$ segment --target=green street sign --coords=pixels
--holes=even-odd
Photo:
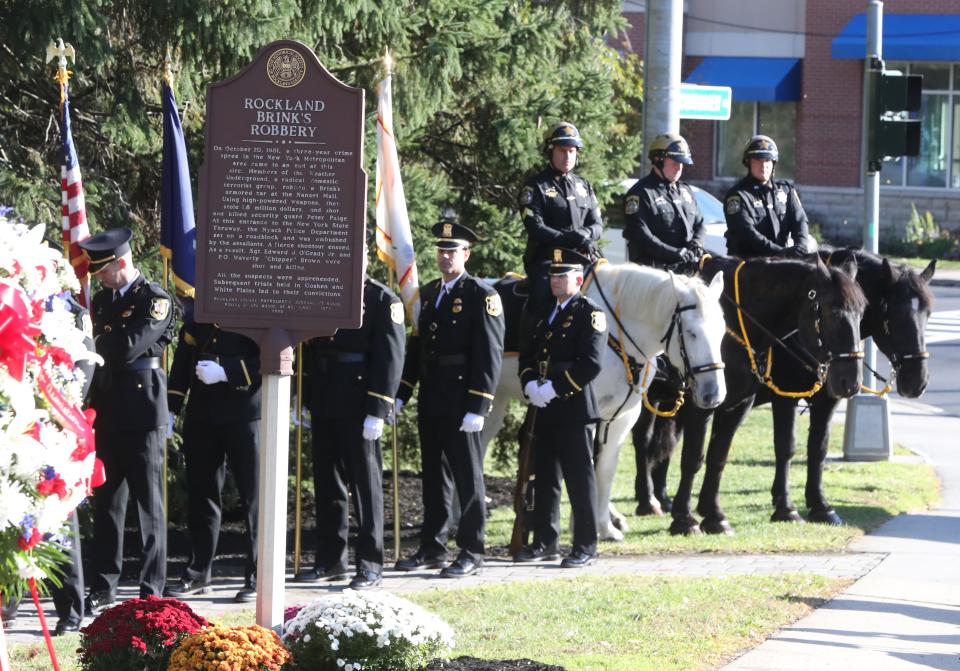
[[[732,91],[731,87],[698,85],[686,83],[680,83],[680,118],[687,119],[716,120],[727,120],[731,117]]]

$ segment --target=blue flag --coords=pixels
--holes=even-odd
[[[192,191],[184,135],[174,95],[169,83],[165,81],[162,88],[163,140],[161,216],[161,254],[170,261],[175,289],[180,296],[193,298],[195,294],[196,234]]]

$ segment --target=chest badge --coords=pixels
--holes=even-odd
[[[544,195],[549,198],[556,198],[559,194],[557,189],[553,187],[549,187],[544,191]]]
[[[690,192],[684,190],[682,193],[682,198],[684,202],[688,203],[692,203],[693,201],[692,197],[690,193]]]
[[[778,202],[785,205],[787,202],[787,193],[782,189],[777,191],[776,198]]]
[[[577,182],[575,189],[578,196],[583,198],[587,197],[588,193],[582,182]]]
[[[133,313],[133,309],[128,309],[124,311],[123,311],[121,315],[122,318],[129,318]]]

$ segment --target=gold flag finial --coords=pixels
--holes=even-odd
[[[393,58],[391,57],[389,48],[388,46],[385,50],[384,60],[383,60],[386,76],[392,76]]]
[[[65,44],[61,38],[57,38],[56,42],[51,42],[46,49],[46,62],[50,62],[56,58],[58,67],[57,73],[54,78],[60,85],[60,106],[62,107],[65,101],[66,93],[66,86],[70,76],[72,73],[67,70],[68,58],[75,63],[76,61],[76,52],[74,48],[71,44]]]

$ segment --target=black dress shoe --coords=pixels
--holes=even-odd
[[[423,569],[440,568],[445,568],[451,565],[446,555],[431,556],[427,556],[423,550],[418,550],[415,554],[410,557],[397,561],[394,568],[399,571],[411,571]]]
[[[580,551],[575,551],[561,561],[561,568],[582,568],[594,563],[596,560],[597,554]]]
[[[483,564],[482,558],[473,559],[467,556],[460,556],[449,566],[443,569],[440,573],[441,577],[448,578],[463,578],[475,574]]]
[[[84,604],[85,613],[93,614],[97,613],[115,603],[116,599],[115,595],[111,594],[106,591],[97,591],[89,593],[86,598]]]
[[[342,579],[348,576],[349,572],[346,566],[340,564],[329,567],[325,567],[321,566],[299,571],[294,578],[294,582],[303,583],[312,583],[322,581],[334,581]]]
[[[364,590],[373,588],[381,585],[382,581],[382,577],[380,573],[373,571],[363,570],[359,570],[349,584],[349,589],[360,590]]]
[[[560,554],[557,547],[547,548],[540,544],[533,544],[522,549],[513,560],[518,563],[529,563],[543,561],[555,560],[559,558]]]
[[[205,581],[183,578],[178,581],[165,587],[164,591],[164,595],[170,597],[180,597],[199,594],[208,594],[213,592],[209,582]]]
[[[257,593],[255,580],[247,579],[244,586],[237,592],[234,598],[234,602],[239,603],[250,603],[255,601]]]
[[[61,636],[70,632],[78,632],[81,627],[81,622],[78,620],[70,618],[71,619],[63,619],[59,620],[53,633],[54,636]]]

